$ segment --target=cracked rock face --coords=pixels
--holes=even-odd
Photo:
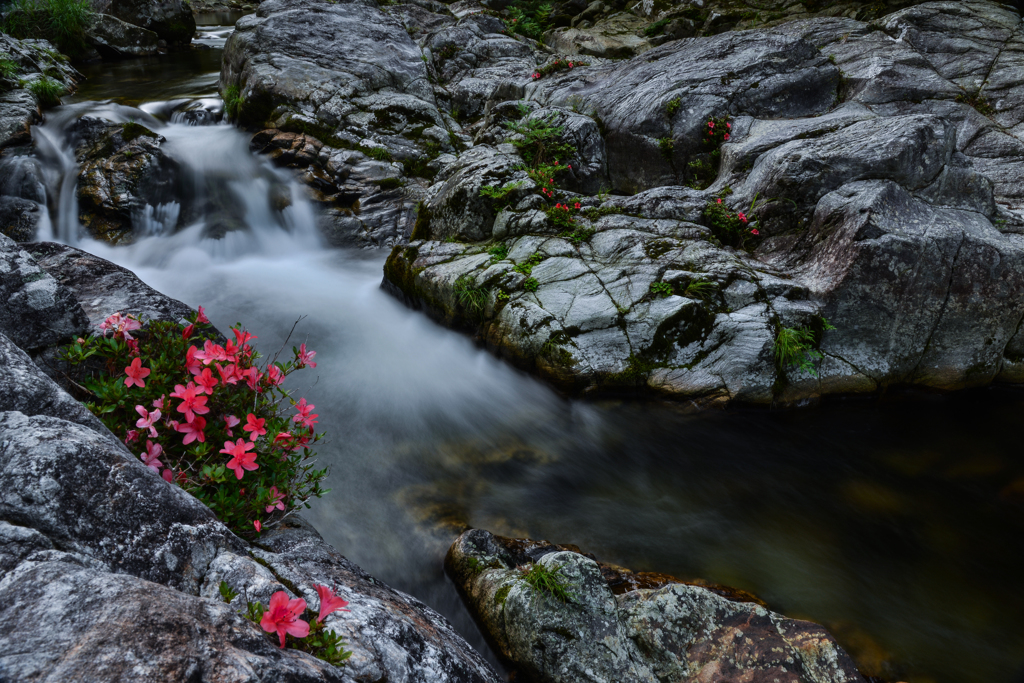
[[[820,625],[789,619],[753,602],[734,602],[704,587],[677,583],[614,594],[598,562],[578,552],[539,547],[525,557],[520,548],[533,542],[499,538],[479,529],[463,533],[449,550],[445,566],[502,654],[535,680],[547,683],[573,683],[583,680],[603,680],[633,683],[702,682],[732,680],[797,683],[864,683],[850,658]],[[524,572],[530,565],[553,576],[572,596],[565,602],[526,581]]]
[[[497,683],[498,677],[442,617],[424,604],[377,581],[340,555],[297,517],[263,535],[259,549],[234,536],[201,502],[151,471],[78,402],[41,371],[25,351],[64,340],[31,333],[33,324],[67,318],[77,321],[76,335],[114,311],[101,308],[115,305],[124,312],[176,319],[191,309],[146,287],[126,270],[63,245],[29,244],[40,260],[0,236],[0,284],[11,287],[0,329],[0,679],[26,681],[333,681],[402,680],[417,683]],[[247,608],[242,596],[226,606],[218,593],[221,580],[249,599],[267,604],[276,590],[305,598],[312,609],[320,607],[314,584],[328,584],[349,601],[351,612],[332,613],[327,625],[345,636],[351,664],[338,668],[293,649],[280,650],[275,640],[240,615]],[[63,294],[38,309],[23,308],[34,300],[17,289],[27,278]],[[89,298],[87,318],[75,295]],[[8,335],[17,332],[26,340],[24,348]]]
[[[667,42],[627,62],[603,62],[553,74],[525,87],[527,118],[554,111],[581,156],[573,166],[587,169],[587,182],[558,180],[565,192],[549,200],[527,176],[503,121],[518,116],[515,102],[493,105],[478,131],[476,147],[444,165],[422,203],[412,243],[394,249],[385,268],[385,286],[442,321],[470,331],[504,356],[570,391],[638,389],[706,403],[796,403],[828,394],[872,392],[897,383],[948,390],[1021,380],[1024,253],[1024,143],[1019,120],[1024,83],[1019,66],[1024,31],[1019,14],[991,1],[921,3],[868,22],[840,16],[800,19],[757,30]],[[743,249],[725,245],[706,208],[719,204],[754,220]],[[713,175],[702,178],[689,170],[710,160],[704,138],[709,119],[731,123]],[[778,352],[786,330],[803,332],[803,366]],[[555,201],[580,205],[569,230],[550,216]],[[499,202],[480,196],[482,185],[510,188]],[[596,128],[582,137],[573,117],[592,119]],[[593,197],[593,186],[605,183],[621,195]]]

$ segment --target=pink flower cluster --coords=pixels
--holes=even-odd
[[[300,598],[290,599],[286,591],[277,591],[271,598],[269,605],[260,622],[261,628],[268,633],[275,633],[279,636],[281,649],[285,647],[287,633],[298,638],[304,638],[309,634],[310,628],[309,623],[300,619],[307,606],[306,600]],[[315,621],[322,623],[327,616],[335,611],[351,611],[346,608],[349,602],[335,595],[332,589],[323,585],[313,584],[320,600],[320,609]]]

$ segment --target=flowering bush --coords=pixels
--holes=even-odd
[[[151,469],[170,482],[174,482],[209,506],[220,520],[240,536],[253,537],[325,492],[320,485],[328,470],[313,468],[310,446],[322,438],[314,431],[318,416],[304,398],[295,402],[281,386],[285,378],[297,369],[316,366],[314,353],[301,344],[291,361],[259,363],[260,355],[249,343],[257,338],[238,325],[232,328],[233,338],[219,344],[201,306],[189,325],[151,320],[144,330],[140,319],[115,313],[102,324],[103,336],[81,338],[61,352],[72,367],[73,379],[90,394],[85,405]]]
[[[731,128],[730,117],[724,116],[722,117],[709,117],[704,126],[702,136],[702,145],[710,151],[699,154],[687,163],[688,179],[687,184],[696,189],[704,189],[714,182],[717,176],[721,153],[720,148],[723,143],[729,141],[731,137]]]
[[[722,143],[726,142],[730,140],[731,128],[730,117],[727,116],[723,117],[711,117],[707,122],[703,140],[704,144],[709,146],[720,147]]]
[[[575,217],[578,213],[581,207],[580,202],[575,202],[570,208],[569,204],[556,203],[555,207],[548,207],[545,211],[546,215],[550,218],[555,227],[565,231],[573,231],[576,227],[576,222]]]
[[[759,236],[759,231],[750,225],[750,219],[743,211],[733,211],[723,203],[722,198],[716,198],[714,202],[709,202],[702,213],[702,218],[705,224],[711,229],[712,233],[722,244],[739,248],[748,249]]]

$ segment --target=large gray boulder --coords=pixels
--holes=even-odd
[[[86,40],[104,57],[133,57],[155,55],[159,50],[158,44],[159,38],[156,32],[133,25],[111,15],[97,13],[86,32]]]
[[[126,23],[154,33],[171,47],[188,47],[193,37],[196,26],[189,0],[90,0],[95,12],[110,15]]]
[[[18,40],[6,34],[0,33],[0,49],[5,55],[4,59],[14,65],[13,73],[0,77],[0,149],[13,145],[27,144],[31,141],[30,127],[42,121],[41,109],[57,102],[42,102],[29,87],[32,82],[47,77],[59,82],[66,93],[74,92],[78,72],[71,68],[50,43],[44,40]]]
[[[736,602],[704,587],[672,581],[658,588],[641,588],[615,593],[608,579],[608,568],[581,553],[520,539],[505,539],[481,530],[469,530],[456,539],[446,558],[446,567],[500,652],[532,679],[541,683],[575,683],[579,681],[616,681],[622,683],[646,683],[732,681],[785,681],[789,683],[864,683],[853,662],[826,631],[816,624],[786,618],[754,602]],[[530,573],[542,573],[568,593],[560,597],[529,581]]]

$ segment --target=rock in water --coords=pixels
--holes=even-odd
[[[542,683],[577,683],[581,681],[615,681],[619,683],[710,683],[718,681],[784,681],[788,683],[865,683],[851,659],[820,625],[786,618],[754,602],[736,602],[704,587],[672,582],[657,588],[640,588],[615,595],[597,562],[581,553],[535,543],[497,537],[483,530],[469,530],[456,539],[446,558],[446,567],[500,652],[531,679]]]

